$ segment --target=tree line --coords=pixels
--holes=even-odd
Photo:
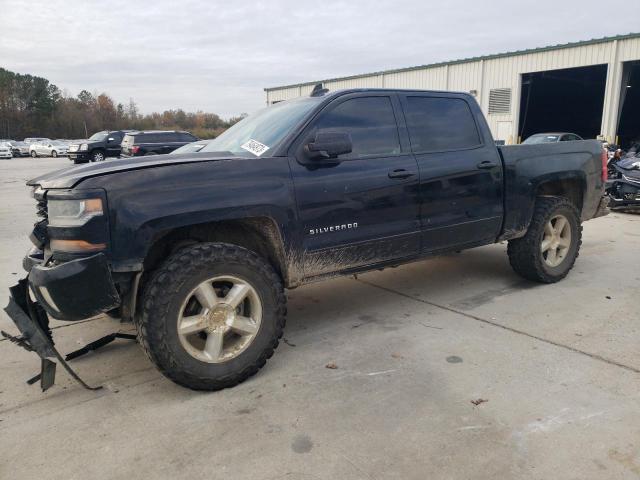
[[[75,97],[68,95],[44,78],[30,75],[15,73],[0,67],[0,138],[21,139],[28,137],[40,137],[70,139],[85,138],[97,131],[127,129],[148,130],[153,129],[186,130],[203,139],[215,137],[245,116],[246,114],[224,120],[215,113],[197,112],[186,112],[181,109],[165,111],[161,113],[141,114],[132,98],[127,104],[117,103],[106,93],[96,94],[83,90]]]

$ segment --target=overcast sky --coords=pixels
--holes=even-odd
[[[88,0],[0,0],[0,66],[13,71],[42,76],[74,96],[82,89],[111,95],[116,101],[126,103],[132,96],[143,113],[174,108],[215,112],[225,117],[256,110],[265,104],[264,87],[280,85],[430,63],[639,31],[640,0],[564,0],[525,2],[518,0],[495,0],[487,3],[474,0],[441,1],[409,0],[375,2],[279,0],[266,1],[136,0],[99,2]]]

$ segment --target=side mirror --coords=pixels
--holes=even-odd
[[[314,159],[334,159],[343,154],[347,154],[352,152],[352,142],[349,134],[342,132],[325,132],[319,131],[316,135],[313,142],[308,143],[305,147],[306,152],[308,157]]]

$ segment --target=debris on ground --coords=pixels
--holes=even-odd
[[[403,359],[404,357],[404,356],[398,353],[392,353],[391,356],[392,358],[397,359]]]
[[[330,369],[336,369],[339,367],[333,362],[331,362],[327,364],[326,363],[325,368]]]
[[[283,342],[287,345],[291,347],[296,347],[296,344],[291,343],[288,339],[283,337]]]
[[[605,298],[611,300],[612,298],[612,297],[607,295]]]
[[[480,404],[488,402],[488,400],[486,399],[479,398],[475,400],[471,400],[471,403],[476,406],[480,405]]]

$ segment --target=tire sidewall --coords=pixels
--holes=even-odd
[[[168,370],[175,368],[182,372],[189,372],[189,376],[199,377],[203,379],[218,378],[235,374],[253,364],[271,344],[277,331],[278,313],[277,299],[273,292],[273,287],[261,273],[250,266],[234,262],[220,262],[220,258],[206,262],[180,272],[182,281],[173,290],[173,295],[161,310],[153,309],[154,318],[149,318],[149,328],[161,330],[167,349],[177,365],[163,365]],[[262,319],[258,332],[250,345],[236,357],[222,363],[211,363],[203,362],[191,356],[181,344],[177,330],[177,322],[180,310],[186,298],[200,283],[214,277],[227,275],[236,277],[251,284],[258,294],[262,307]],[[167,359],[156,358],[161,363]]]
[[[580,224],[576,214],[575,210],[564,204],[562,204],[549,211],[545,219],[541,224],[541,228],[538,234],[537,243],[538,247],[536,252],[537,260],[540,264],[543,271],[548,275],[552,277],[564,277],[572,267],[575,261],[579,244],[580,230]],[[567,220],[571,229],[571,243],[568,253],[560,264],[555,267],[551,267],[546,263],[540,247],[544,236],[544,227],[555,215],[563,215]]]
[[[105,158],[105,154],[100,151],[95,151],[91,156],[91,161],[94,162],[103,161]]]

